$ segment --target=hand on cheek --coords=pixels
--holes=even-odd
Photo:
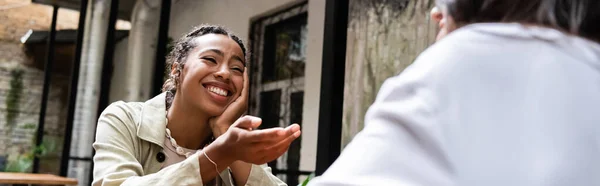
[[[242,90],[235,93],[237,96],[233,102],[229,104],[223,113],[219,116],[210,119],[209,124],[213,133],[213,136],[216,138],[220,136],[228,130],[231,125],[245,113],[247,109],[248,97],[248,89],[249,85],[247,69],[244,69],[243,78],[244,80]]]

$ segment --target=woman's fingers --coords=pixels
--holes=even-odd
[[[240,115],[244,114],[246,112],[248,105],[247,106],[248,100],[249,84],[248,71],[248,70],[245,66],[244,70],[243,85],[241,92],[240,97],[237,98],[234,103],[237,111],[237,114]]]
[[[273,160],[279,157],[285,153],[289,148],[292,142],[300,136],[301,131],[297,131],[292,135],[289,136],[282,141],[276,144],[269,147],[265,148],[258,154],[262,154],[266,155],[267,159]]]
[[[276,140],[272,140],[256,142],[255,145],[261,149],[261,153],[274,154],[278,154],[278,157],[279,156],[285,152],[289,147],[291,143],[301,135],[301,131],[298,130],[290,134],[287,134]]]
[[[232,126],[239,128],[245,129],[246,130],[250,130],[258,128],[262,123],[262,119],[258,117],[246,115],[236,120]]]
[[[280,153],[282,153],[286,151],[289,147],[292,142],[300,136],[301,132],[302,131],[298,131],[293,134],[287,137],[283,140],[272,146],[267,148],[268,149],[275,152]]]
[[[290,131],[292,134],[298,131],[300,131],[300,126],[297,124],[293,124],[289,126],[285,128],[285,129]]]
[[[247,105],[249,86],[249,82],[247,69],[245,67],[243,75],[244,76],[243,81],[243,85],[240,96],[235,99],[229,106],[236,110],[238,114],[242,114],[246,111]]]
[[[243,77],[244,79],[243,83],[244,82],[242,90],[240,97],[245,103],[245,100],[247,100],[249,92],[249,83],[248,70],[246,66],[244,69]]]
[[[246,131],[242,134],[243,138],[244,138],[250,142],[261,143],[267,141],[271,141],[274,139],[282,138],[287,133],[281,128],[271,128],[269,129],[256,130],[250,131]]]
[[[284,140],[288,137],[296,135],[296,139],[299,135],[300,134],[296,132],[300,131],[300,129],[299,125],[295,124],[294,124],[284,128],[272,128],[245,132],[244,136],[248,141],[256,143],[265,143],[269,144],[269,146],[276,144]]]
[[[233,121],[245,113],[247,109],[248,91],[249,81],[246,67],[244,70],[244,83],[241,92],[240,96],[238,97],[226,107],[226,110],[219,117],[229,118],[233,119],[230,121]]]
[[[292,142],[301,135],[300,126],[296,124],[291,125],[285,128],[273,128],[257,130],[244,130],[243,128],[252,125],[251,123],[260,123],[260,118],[247,116],[241,118],[234,124],[235,130],[230,130],[234,135],[238,136],[234,142],[241,146],[235,148],[240,149],[240,160],[251,163],[260,164],[271,161],[279,157],[286,152]]]

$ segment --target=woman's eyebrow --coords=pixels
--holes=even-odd
[[[224,56],[224,52],[220,51],[222,50],[214,49],[205,49],[199,52],[201,54],[205,52],[213,52],[220,56]]]
[[[244,66],[246,66],[246,62],[242,59],[244,58],[241,58],[241,57],[237,55],[233,55],[232,57],[236,60],[237,60],[243,63]]]

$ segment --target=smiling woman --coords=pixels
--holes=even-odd
[[[99,118],[96,140],[94,146],[96,153],[94,157],[94,185],[286,185],[272,174],[270,169],[265,163],[274,160],[285,152],[292,141],[300,136],[300,129],[298,125],[291,125],[286,128],[276,128],[256,130],[262,122],[260,118],[249,116],[241,117],[247,108],[248,92],[248,75],[246,69],[246,50],[241,40],[227,30],[219,26],[203,25],[198,27],[178,40],[168,59],[171,69],[168,80],[164,84],[163,93],[144,103],[132,102],[116,102],[109,106]]]

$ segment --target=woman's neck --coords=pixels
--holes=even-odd
[[[200,149],[205,142],[212,134],[208,121],[209,117],[204,112],[200,111],[184,101],[176,95],[167,113],[168,122],[167,127],[171,132],[171,136],[176,140],[178,145],[184,148],[191,149]]]

